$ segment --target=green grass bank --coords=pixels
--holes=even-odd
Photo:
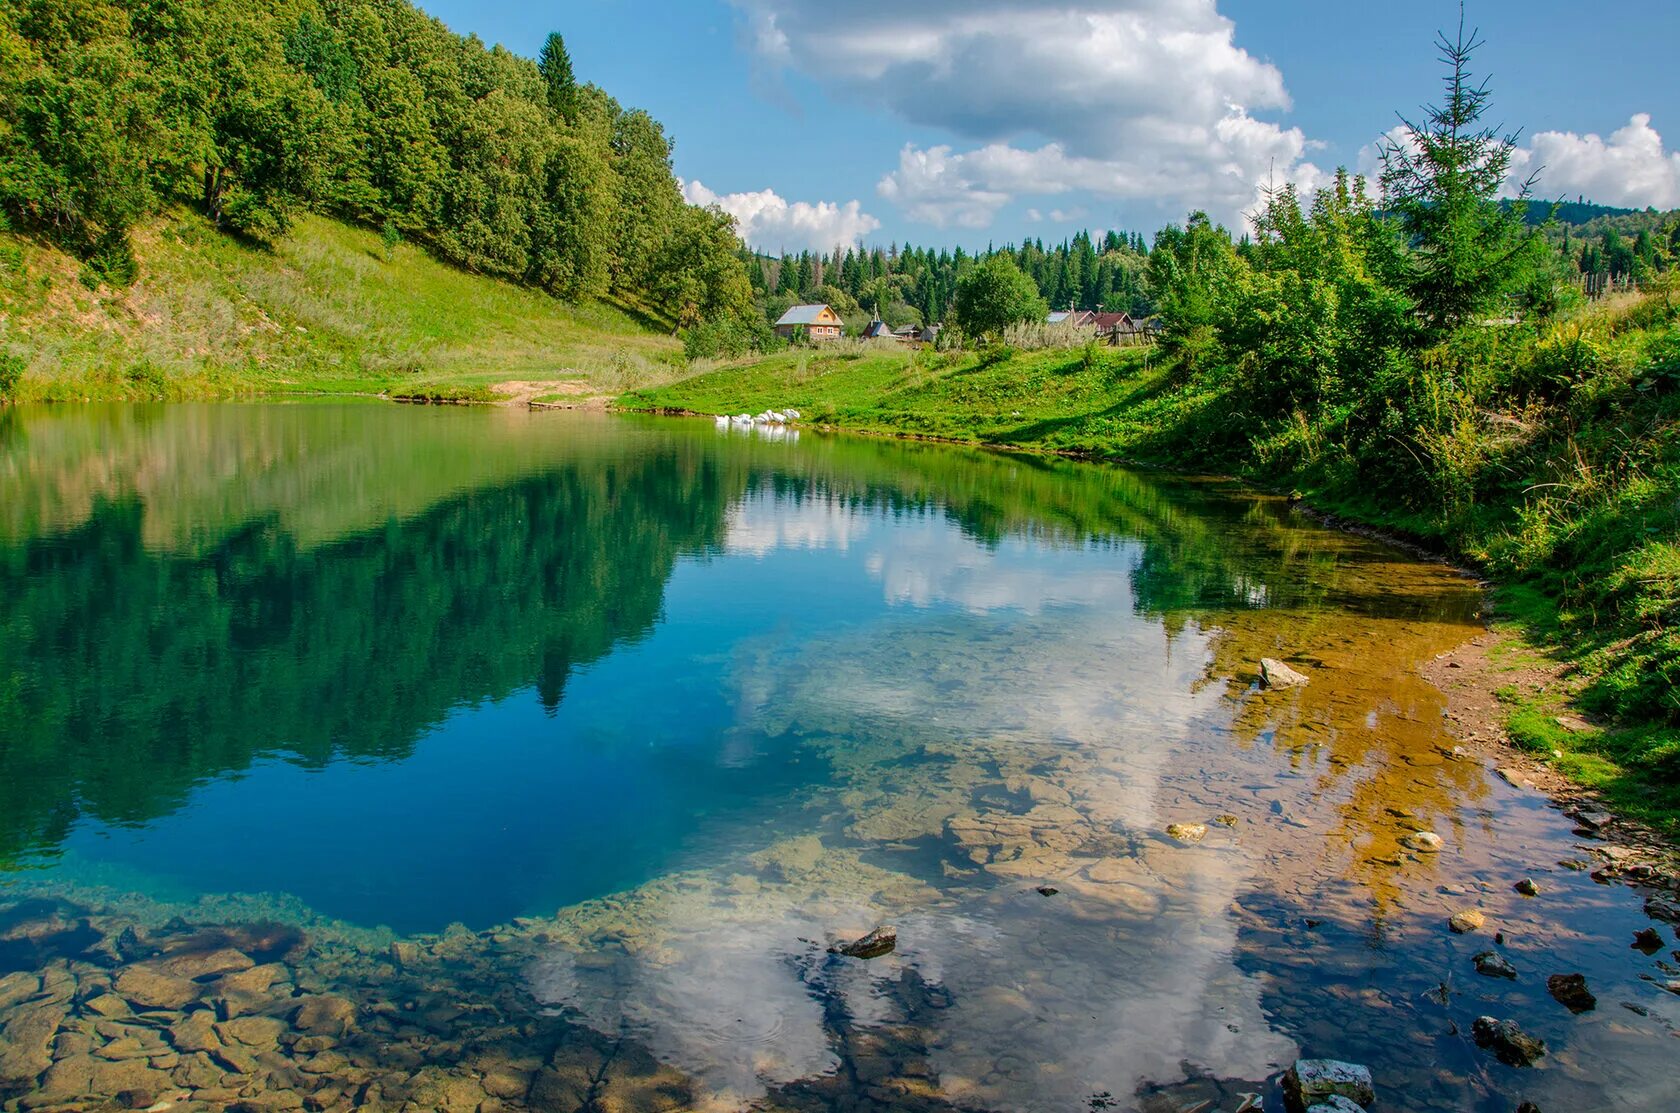
[[[1444,404],[1464,411],[1435,436],[1421,491],[1385,490],[1337,455],[1331,415],[1295,413],[1282,420],[1259,420],[1245,410],[1241,391],[1184,371],[1154,349],[990,350],[944,353],[861,343],[800,350],[720,366],[673,383],[628,392],[619,403],[629,409],[720,414],[796,407],[805,421],[867,433],[929,437],[1203,472],[1225,472],[1277,490],[1297,492],[1316,508],[1415,540],[1433,551],[1484,570],[1495,583],[1496,622],[1563,665],[1559,684],[1504,691],[1512,740],[1672,837],[1680,833],[1680,356],[1680,308],[1665,294],[1599,303],[1558,322],[1487,329],[1452,343],[1480,346],[1473,364],[1500,382],[1566,381],[1569,388],[1540,391],[1470,385]]]
[[[10,392],[19,401],[182,399],[267,394],[389,394],[441,400],[490,400],[493,385],[510,381],[571,383],[607,395],[675,376],[681,370],[681,344],[634,307],[595,302],[569,306],[540,291],[456,269],[409,243],[386,244],[373,232],[319,216],[307,216],[271,247],[215,232],[198,214],[177,210],[134,231],[140,278],[125,290],[98,283],[75,258],[36,239],[0,232],[0,356],[21,372]]]

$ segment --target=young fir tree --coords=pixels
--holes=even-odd
[[[1502,208],[1497,200],[1510,174],[1517,137],[1479,124],[1492,97],[1486,81],[1475,83],[1470,68],[1473,53],[1483,44],[1474,30],[1466,35],[1461,11],[1458,33],[1452,40],[1442,34],[1437,41],[1447,73],[1445,102],[1428,108],[1421,124],[1401,116],[1401,128],[1382,146],[1382,182],[1386,207],[1397,216],[1414,249],[1405,283],[1426,326],[1439,332],[1501,312],[1507,297],[1524,286],[1544,245],[1539,230],[1526,227],[1526,202],[1536,179],[1531,177],[1521,186],[1515,205]]]

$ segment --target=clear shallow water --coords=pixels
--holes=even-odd
[[[121,970],[202,945],[204,927],[275,920],[306,931],[252,1011],[293,1024],[282,1062],[188,1074],[180,1047],[144,1058],[148,1083],[207,1106],[254,1092],[312,1092],[324,1107],[450,1104],[569,1108],[609,1097],[624,1108],[885,1106],[1052,1109],[1236,1105],[1301,1052],[1370,1062],[1386,1108],[1649,1108],[1664,1087],[1680,1000],[1641,978],[1662,969],[1626,944],[1645,920],[1636,894],[1555,865],[1582,853],[1563,818],[1451,750],[1438,696],[1414,667],[1472,634],[1477,594],[1459,577],[1217,484],[897,442],[719,432],[706,423],[370,406],[266,406],[0,411],[0,858],[22,907],[0,932],[0,975],[63,968],[78,981],[62,1029],[109,1041],[81,1007]],[[1513,1016],[1552,1047],[1537,1070],[1501,1067],[1461,1034],[1487,1011]],[[334,1048],[298,1050],[289,1001],[328,991],[354,1002],[360,1021]],[[899,951],[868,964],[825,956],[827,943],[885,922],[899,927]],[[1575,1018],[1545,995],[1545,974],[1587,972],[1601,1007]],[[1285,656],[1314,679],[1300,691],[1261,693],[1252,680],[1260,656]],[[1468,964],[1498,927],[1519,980],[1486,980]],[[1443,920],[1465,906],[1486,911],[1487,933],[1453,937]],[[1417,826],[1443,835],[1444,854],[1412,855],[1397,840]],[[1209,825],[1193,846],[1163,834],[1174,821]],[[55,1091],[39,1070],[0,1094]],[[323,1053],[342,1056],[301,1077],[282,1070]],[[1512,894],[1517,876],[1541,877],[1542,898]],[[120,1023],[164,1028],[182,1007]],[[89,946],[134,924],[143,942]]]

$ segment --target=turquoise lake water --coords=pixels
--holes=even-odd
[[[368,1048],[339,1047],[396,1109],[420,1086],[403,1039],[509,1108],[566,1108],[566,1072],[595,1054],[626,1108],[1222,1108],[1276,1095],[1276,1073],[1301,1053],[1370,1062],[1386,1109],[1643,1109],[1667,1091],[1680,999],[1662,988],[1670,952],[1647,956],[1627,944],[1649,921],[1638,893],[1558,863],[1593,858],[1568,819],[1455,746],[1441,696],[1415,669],[1478,632],[1475,584],[1229,484],[980,451],[667,419],[339,404],[0,409],[0,976],[64,967],[92,1000],[125,965],[152,967],[209,930],[276,922],[304,933],[264,1010],[328,986],[361,1008]],[[172,1049],[142,1068],[186,1107],[244,1089],[281,1090],[279,1065],[200,1086]],[[1499,1065],[1463,1035],[1488,1010],[1544,1035],[1551,1052],[1533,1069]],[[884,922],[898,927],[899,950],[865,965],[825,950]],[[1544,974],[1585,971],[1601,1005],[1576,1017],[1546,995]],[[1307,688],[1266,693],[1255,682],[1261,656],[1282,657],[1311,677]],[[1489,980],[1469,966],[1497,929],[1521,978]],[[1485,938],[1447,933],[1445,917],[1468,906],[1488,915]],[[428,1028],[400,1018],[436,997],[457,1010]],[[1399,840],[1422,828],[1444,836],[1442,854],[1410,853]],[[43,1074],[0,1079],[0,1099],[50,1087]],[[91,945],[124,924],[151,943]],[[1541,898],[1513,894],[1518,876],[1541,877]]]

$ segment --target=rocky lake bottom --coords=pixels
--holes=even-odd
[[[0,774],[7,816],[0,888],[0,1109],[11,1110],[1121,1110],[1173,1113],[1284,1109],[1283,1074],[1298,1058],[1335,1058],[1369,1067],[1379,1110],[1656,1110],[1671,1102],[1680,1023],[1680,913],[1672,877],[1636,868],[1605,816],[1565,813],[1461,743],[1419,666],[1477,633],[1478,590],[1460,574],[1306,522],[1277,500],[1084,468],[904,446],[758,442],[677,423],[483,426],[502,417],[420,415],[429,458],[461,439],[495,475],[443,495],[392,494],[349,523],[297,518],[304,483],[272,461],[316,458],[351,432],[380,445],[393,429],[385,410],[291,414],[233,408],[117,424],[144,467],[85,463],[90,438],[40,418],[33,435],[68,442],[65,477],[131,477],[58,526],[0,521],[0,630],[13,633]],[[161,510],[191,502],[158,461],[202,456],[225,426],[271,447],[235,514],[219,487],[182,524]],[[79,699],[47,700],[48,681],[135,657],[146,665],[130,688],[112,664]],[[129,631],[107,601],[141,596],[157,583],[182,605]],[[867,959],[838,952],[887,925],[895,944]],[[1267,688],[1259,662],[1270,657],[1307,682]],[[693,491],[713,491],[714,517],[692,514]],[[73,505],[68,478],[37,506]],[[185,593],[212,582],[214,606]]]

